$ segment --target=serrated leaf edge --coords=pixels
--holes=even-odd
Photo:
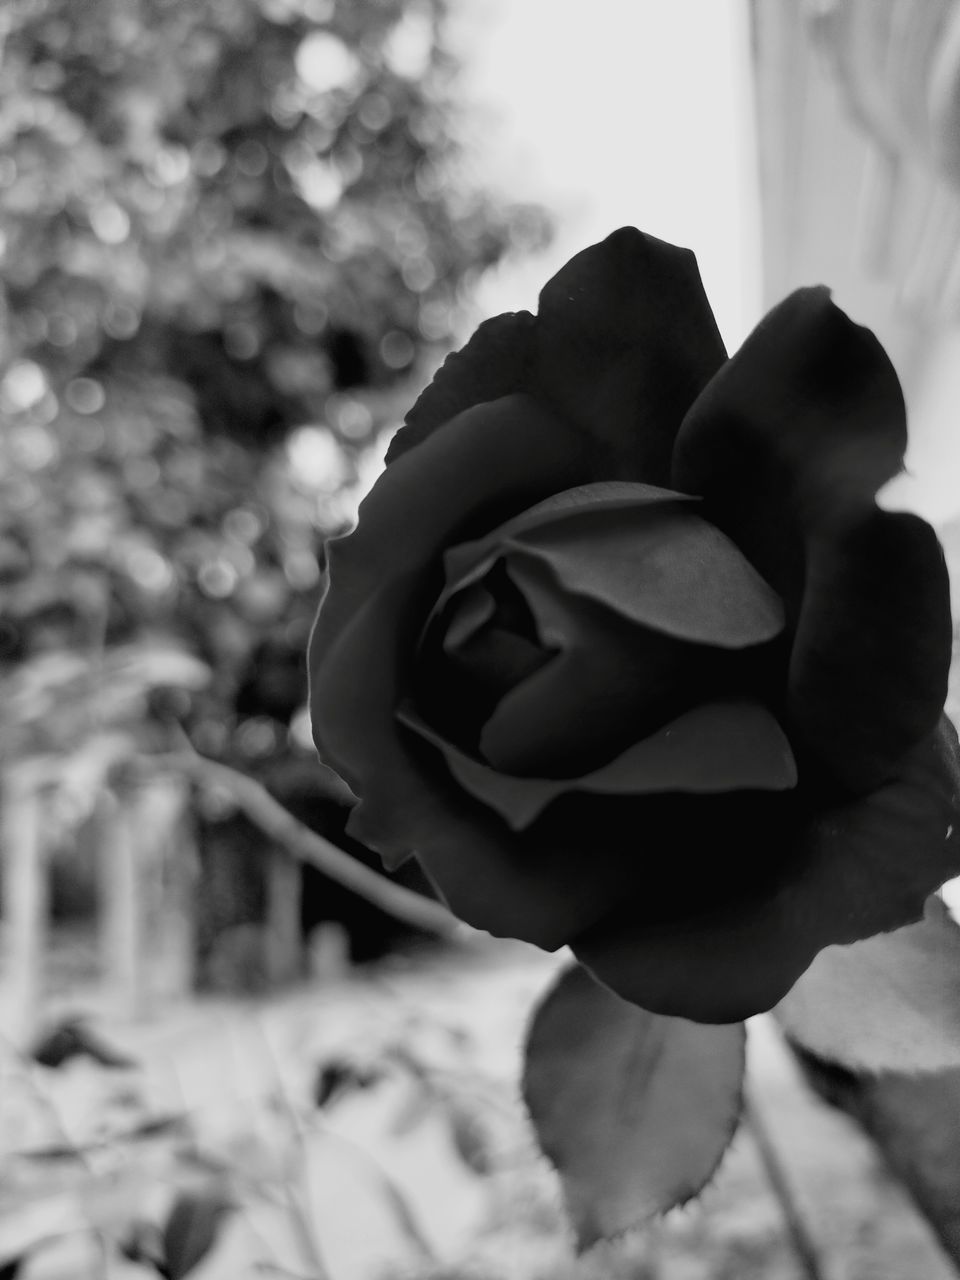
[[[538,1149],[555,1172],[560,1183],[566,1213],[575,1236],[577,1257],[582,1257],[601,1244],[622,1240],[668,1214],[685,1207],[701,1195],[715,1179],[739,1129],[743,1118],[746,1092],[747,1039],[745,1022],[739,1024],[740,1036],[740,1069],[735,1108],[725,1136],[715,1161],[702,1179],[667,1207],[647,1214],[621,1230],[605,1233],[584,1233],[577,1225],[569,1203],[558,1161],[542,1144],[526,1099],[526,1090],[521,1084],[521,1101]],[[549,987],[534,1003],[528,1016],[522,1039],[524,1066],[523,1079],[526,1075],[526,1055],[534,1022],[544,1007],[558,992],[560,982],[568,969],[563,969],[554,976]],[[578,964],[572,967],[587,968]]]

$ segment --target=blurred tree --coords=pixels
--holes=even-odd
[[[9,0],[0,15],[0,416],[0,676],[12,708],[0,732],[0,751],[75,751],[96,728],[122,723],[140,746],[171,716],[188,730],[199,750],[254,768],[310,749],[288,730],[305,698],[303,653],[322,572],[319,544],[348,521],[367,464],[428,368],[453,340],[459,303],[477,276],[509,250],[535,248],[549,233],[542,210],[502,206],[474,188],[456,141],[456,65],[445,36],[446,0]],[[168,663],[171,649],[206,664],[207,681]],[[127,672],[109,697],[101,673]]]

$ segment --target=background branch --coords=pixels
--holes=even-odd
[[[185,751],[149,757],[150,768],[174,770],[187,774],[195,783],[224,791],[260,830],[298,860],[314,866],[330,878],[403,923],[442,938],[459,942],[482,936],[480,932],[458,920],[442,905],[400,885],[368,867],[302,823],[287,810],[256,780],[232,768],[192,752]]]

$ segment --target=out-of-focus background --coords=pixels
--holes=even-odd
[[[954,423],[960,365],[960,6],[951,0],[590,0],[9,0],[0,10],[0,1005],[4,1051],[0,1119],[0,1274],[13,1276],[244,1275],[260,1263],[280,1274],[363,1280],[385,1273],[426,1278],[794,1276],[800,1263],[757,1149],[736,1145],[713,1197],[641,1241],[577,1262],[569,1249],[548,1172],[534,1160],[514,1096],[522,1021],[555,962],[506,945],[466,956],[329,879],[307,834],[292,840],[274,800],[316,835],[377,866],[344,832],[343,788],[316,764],[307,724],[304,649],[323,578],[323,540],[348,528],[402,416],[440,361],[487,313],[535,306],[538,288],[571,254],[626,222],[694,249],[729,350],[792,287],[821,282],[886,344],[904,383],[913,432],[907,472],[883,497],[935,520],[951,558],[960,552],[960,436]],[[930,1232],[859,1135],[810,1103],[761,1026],[752,1042],[815,1235],[848,1276],[952,1275]],[[299,1163],[308,1169],[305,1213],[277,1209]],[[193,1258],[170,1262],[176,1206],[182,1234],[205,1242]]]

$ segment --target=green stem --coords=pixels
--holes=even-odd
[[[806,1280],[829,1280],[819,1250],[805,1220],[782,1162],[765,1122],[754,1100],[746,1093],[744,1102],[742,1123],[751,1134],[771,1190],[781,1209],[792,1247]]]
[[[457,919],[442,905],[408,889],[366,866],[296,819],[256,780],[230,767],[189,751],[142,758],[152,768],[171,768],[185,773],[198,783],[225,790],[237,805],[262,831],[296,858],[316,867],[333,880],[359,895],[393,917],[421,930],[452,941],[465,941],[482,935]]]

